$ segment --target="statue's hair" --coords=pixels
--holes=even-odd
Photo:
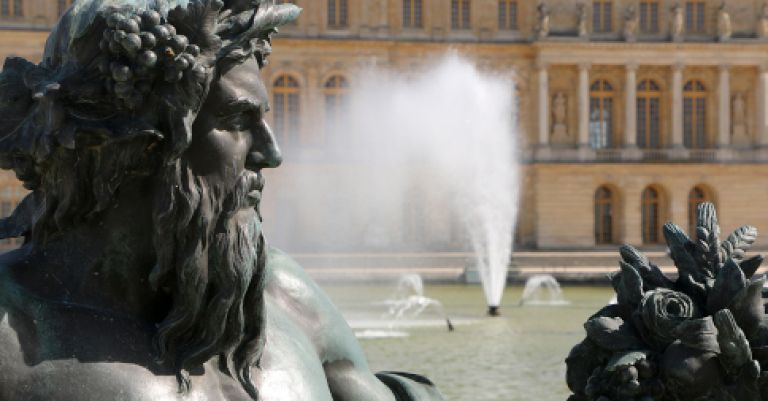
[[[270,0],[232,0],[225,3],[220,0],[81,0],[67,11],[52,31],[47,41],[42,63],[35,65],[21,58],[7,58],[0,79],[0,168],[13,170],[26,188],[32,191],[10,217],[0,222],[0,238],[23,235],[35,242],[43,242],[75,223],[87,220],[105,209],[127,177],[153,175],[161,166],[173,164],[190,144],[192,125],[213,80],[233,64],[254,56],[262,67],[270,50],[271,36],[279,26],[295,19],[301,10],[292,4],[276,5]],[[156,24],[171,32],[168,41],[156,36],[154,46],[143,41],[147,33],[154,32]],[[150,67],[140,63],[142,54],[152,52],[158,60]],[[131,32],[142,39],[139,49],[129,47]]]

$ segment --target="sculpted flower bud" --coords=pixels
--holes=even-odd
[[[641,302],[640,307],[643,322],[647,328],[652,337],[663,344],[668,344],[672,342],[676,339],[673,330],[682,322],[699,317],[700,313],[692,300],[684,293],[666,289],[660,288],[653,291],[646,292]]]

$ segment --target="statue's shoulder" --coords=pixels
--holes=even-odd
[[[332,307],[331,302],[317,284],[306,272],[295,259],[279,249],[270,247],[267,253],[266,269],[267,269],[266,292],[276,298],[300,304],[311,309]]]

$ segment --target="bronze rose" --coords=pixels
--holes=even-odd
[[[690,297],[684,293],[663,288],[659,288],[645,293],[639,306],[643,321],[650,335],[656,340],[664,344],[668,344],[676,340],[675,329],[682,322],[700,317],[700,313],[697,307]]]

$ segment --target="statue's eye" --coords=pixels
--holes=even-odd
[[[248,113],[243,112],[239,113],[235,113],[221,118],[221,128],[229,130],[241,130],[245,129],[248,125],[251,118]]]

